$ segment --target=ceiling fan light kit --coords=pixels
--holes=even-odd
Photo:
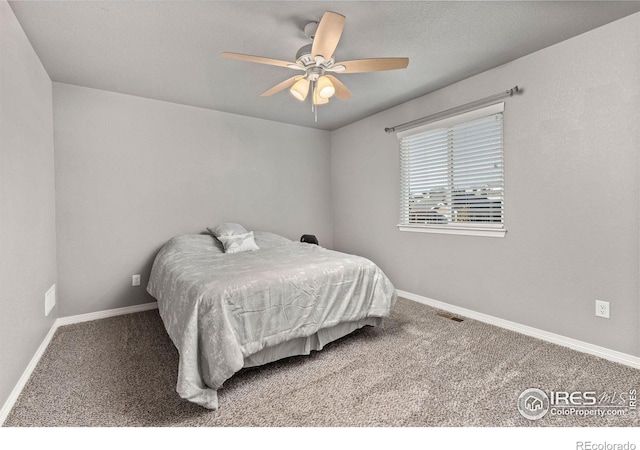
[[[319,105],[326,104],[330,101],[329,100],[328,98],[324,98],[320,96],[320,92],[316,85],[314,89],[313,100],[313,105]]]
[[[316,105],[327,104],[333,95],[344,101],[351,97],[351,92],[343,83],[329,73],[357,73],[401,69],[406,68],[409,62],[408,58],[379,58],[347,61],[335,63],[334,54],[344,27],[345,17],[335,12],[326,11],[320,21],[307,23],[304,28],[305,35],[312,40],[312,44],[305,45],[298,50],[295,63],[263,57],[226,52],[221,53],[223,57],[231,58],[287,68],[304,72],[304,74],[289,78],[261,94],[263,96],[269,96],[288,88],[292,96],[298,100],[305,101],[311,91],[312,109],[316,114],[317,122],[317,110]]]
[[[321,76],[318,80],[317,84],[318,96],[321,98],[328,99],[335,94],[335,89],[329,78],[325,76]]]
[[[290,92],[297,100],[304,101],[306,98],[309,90],[310,82],[307,78],[301,78],[291,87]]]

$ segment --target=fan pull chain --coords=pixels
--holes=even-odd
[[[316,123],[318,119],[318,105],[315,104],[315,93],[316,91],[317,81],[311,81],[310,85],[311,93],[311,97],[312,113],[314,113],[314,117]]]
[[[315,82],[313,81],[312,80],[310,84],[311,100],[311,109],[312,113],[314,113],[316,108],[313,95],[315,91]]]

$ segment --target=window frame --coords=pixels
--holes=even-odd
[[[406,232],[415,232],[494,237],[505,237],[506,233],[504,210],[505,178],[503,171],[502,180],[502,192],[503,196],[502,211],[502,223],[497,224],[481,223],[460,223],[450,222],[446,224],[417,224],[401,223],[397,225],[399,231]],[[504,112],[504,101],[460,114],[445,118],[406,130],[398,132],[397,137],[400,142],[403,138],[413,136],[437,129],[450,128],[457,125]],[[504,172],[504,116],[503,114],[502,131],[502,166]],[[403,169],[401,165],[400,183],[401,195],[401,202],[404,202],[402,182],[404,177]],[[404,212],[401,204],[401,222]]]

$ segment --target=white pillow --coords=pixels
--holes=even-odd
[[[223,245],[226,253],[235,253],[259,250],[259,248],[255,242],[254,237],[254,231],[242,234],[238,234],[230,236],[220,236],[217,238]]]
[[[207,228],[209,232],[217,238],[221,236],[229,236],[242,234],[246,234],[248,231],[242,225],[234,223],[224,223],[213,229]]]

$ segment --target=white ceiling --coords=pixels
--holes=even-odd
[[[11,6],[53,81],[73,84],[311,127],[332,130],[623,17],[640,10],[640,2],[582,1],[507,2],[357,1],[313,2],[308,1],[258,2],[234,1],[69,1],[12,1]],[[345,102],[336,99],[320,107],[318,122],[314,122],[309,101],[301,104],[285,91],[270,97],[259,97],[262,92],[299,71],[221,58],[222,50],[294,61],[297,48],[309,43],[302,30],[307,22],[320,19],[326,9],[346,15],[345,29],[336,52],[336,60],[399,56],[410,57],[408,69],[386,72],[338,75],[354,95]]]

